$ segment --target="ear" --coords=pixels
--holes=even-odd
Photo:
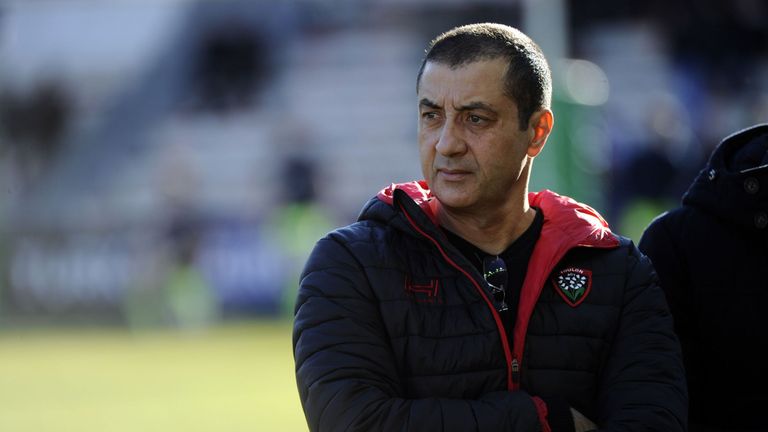
[[[544,146],[548,137],[552,130],[554,122],[553,113],[548,109],[545,108],[533,113],[531,117],[529,126],[533,135],[527,150],[528,157],[535,157],[540,153]]]

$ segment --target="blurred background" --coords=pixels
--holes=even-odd
[[[416,139],[415,75],[429,39],[456,25],[492,20],[521,28],[541,45],[554,71],[556,129],[534,171],[532,190],[548,188],[589,203],[607,218],[615,230],[636,240],[653,217],[675,205],[716,144],[728,134],[768,118],[768,4],[760,0],[707,1],[661,0],[628,3],[603,0],[289,0],[281,1],[181,0],[0,0],[0,389],[0,431],[306,430],[295,387],[290,339],[290,316],[300,268],[315,241],[334,227],[352,222],[365,201],[390,183],[420,179]]]

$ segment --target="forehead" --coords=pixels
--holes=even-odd
[[[480,101],[489,102],[505,100],[511,102],[504,94],[504,77],[507,67],[507,62],[501,58],[491,60],[480,60],[456,67],[452,67],[443,63],[431,62],[426,62],[421,79],[418,95],[420,99],[426,98],[441,105],[445,103],[456,102]]]

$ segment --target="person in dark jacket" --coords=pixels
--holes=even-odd
[[[768,327],[768,192],[768,124],[761,124],[736,133],[725,139],[713,152],[707,164],[682,198],[682,206],[656,218],[644,232],[639,246],[651,259],[656,268],[675,320],[675,328],[681,342],[690,393],[690,422],[692,431],[766,431],[768,422],[762,410],[768,406],[768,375],[763,355],[768,349],[768,338],[763,333]]]
[[[417,79],[419,153],[425,180],[388,186],[366,204],[357,222],[332,232],[318,242],[303,271],[296,306],[293,339],[297,385],[310,431],[616,431],[686,431],[687,399],[682,362],[669,311],[650,262],[627,239],[614,235],[596,210],[550,191],[527,193],[532,160],[541,151],[552,128],[550,70],[538,46],[519,30],[498,24],[478,24],[454,28],[432,42]]]

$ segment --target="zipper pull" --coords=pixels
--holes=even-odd
[[[520,376],[519,363],[517,359],[513,358],[511,363],[512,379],[514,384],[518,384],[519,382]]]

